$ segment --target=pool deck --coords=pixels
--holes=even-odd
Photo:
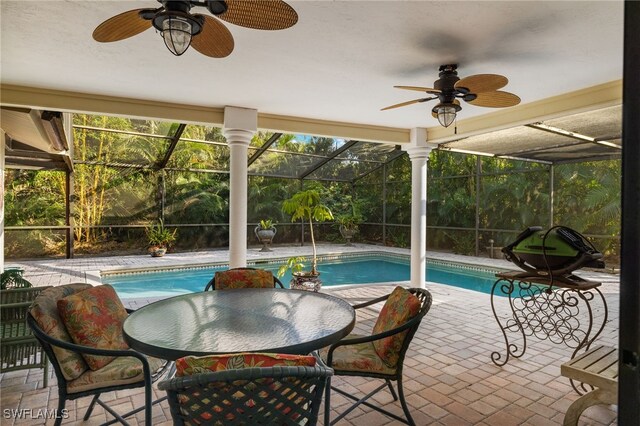
[[[561,424],[566,408],[578,397],[566,378],[560,376],[560,365],[569,359],[574,349],[546,340],[528,339],[526,353],[519,359],[512,359],[503,367],[496,367],[490,360],[490,353],[497,350],[504,354],[504,339],[490,308],[490,295],[460,288],[428,282],[425,287],[433,294],[434,303],[415,336],[405,359],[404,382],[407,399],[417,425],[546,425]],[[35,285],[59,285],[76,282],[100,283],[100,271],[155,268],[210,264],[228,261],[228,250],[212,250],[192,253],[171,253],[162,258],[141,255],[13,262],[6,263],[25,267],[25,277]],[[4,415],[10,409],[36,410],[56,407],[58,398],[55,378],[50,379],[48,389],[42,389],[42,370],[33,369],[0,374],[0,407],[3,413],[2,424],[46,424],[43,419],[12,419]],[[617,347],[618,336],[619,276],[597,273],[579,273],[583,277],[602,282],[601,290],[608,303],[609,317],[603,332],[595,343]],[[385,294],[392,290],[393,285],[360,285],[335,288],[325,287],[322,291],[355,303]],[[505,260],[469,257],[428,251],[428,258],[511,270],[518,269]],[[80,420],[90,398],[67,402],[70,416],[63,425],[95,425],[110,419],[99,406],[88,423]],[[358,408],[339,424],[371,426],[400,424],[368,409]],[[616,407],[597,406],[586,409],[579,424],[606,425],[616,423]],[[318,254],[382,251],[409,255],[409,250],[359,244],[355,248],[321,243],[318,247]],[[311,247],[275,247],[272,253],[261,253],[258,248],[250,248],[247,257],[248,262],[269,258],[311,254]],[[122,412],[139,405],[142,398],[142,391],[120,391],[105,396],[116,410]],[[354,393],[372,390],[378,381],[349,378],[348,382],[336,377],[334,384]],[[381,306],[376,305],[359,314],[355,332],[369,333]],[[154,425],[172,425],[167,404],[154,407]],[[401,413],[399,404],[393,403],[390,394],[383,392],[373,399],[394,412]],[[346,406],[347,400],[334,393],[331,404],[339,410]],[[130,307],[139,307],[152,301],[148,299],[126,299]],[[497,303],[496,310],[501,318],[509,313],[508,305]],[[142,424],[143,417],[139,414],[131,423]],[[596,316],[602,312],[596,309]]]

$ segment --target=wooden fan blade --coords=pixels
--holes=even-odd
[[[494,91],[492,92],[485,92],[477,94],[477,98],[473,100],[468,102],[469,103],[476,106],[497,108],[508,107],[513,106],[519,104],[521,100],[518,96],[514,94],[509,92],[499,91]]]
[[[423,102],[434,99],[436,98],[419,98],[421,99],[417,99],[400,103],[389,106],[381,109],[381,111],[392,109],[400,107],[417,103]]]
[[[94,31],[92,35],[95,40],[99,42],[111,42],[123,40],[138,34],[146,30],[152,26],[151,20],[143,19],[138,12],[149,9],[134,9],[112,17],[101,23]]]
[[[241,26],[255,29],[266,30],[278,30],[288,28],[296,24],[298,20],[298,16],[295,10],[288,4],[281,0],[227,0],[226,2],[228,7],[227,11],[217,16],[219,18],[230,23]]]
[[[456,82],[454,86],[455,89],[466,88],[472,93],[478,94],[478,93],[495,91],[503,87],[508,83],[508,79],[502,75],[490,74],[477,74],[462,79]]]
[[[437,94],[441,93],[441,91],[437,89],[425,87],[413,86],[394,86],[392,87],[406,90],[410,90],[419,91],[430,93]]]
[[[223,23],[212,17],[207,15],[197,15],[204,18],[204,24],[201,32],[192,38],[191,46],[199,52],[209,57],[220,58],[228,56],[234,50],[234,40],[232,35]]]

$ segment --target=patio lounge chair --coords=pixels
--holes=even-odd
[[[49,375],[47,358],[38,341],[33,335],[27,324],[27,317],[29,306],[38,294],[49,287],[25,287],[0,290],[0,343],[1,359],[0,372],[5,372],[24,369],[37,368],[43,368],[43,387],[47,388]]]
[[[261,269],[249,268],[235,268],[216,272],[205,288],[205,291],[212,290],[232,289],[243,288],[276,288],[274,287],[284,288],[282,282],[270,271]]]
[[[126,424],[124,419],[145,409],[145,425],[151,426],[152,382],[161,377],[168,363],[165,361],[147,357],[135,351],[121,346],[117,349],[101,349],[97,347],[74,343],[79,339],[75,329],[80,329],[82,334],[89,335],[90,329],[96,329],[106,322],[108,318],[112,318],[111,313],[117,309],[126,317],[127,313],[111,287],[106,285],[96,287],[86,284],[71,284],[47,288],[35,298],[27,317],[27,322],[52,363],[57,378],[59,397],[55,425],[60,425],[65,414],[65,402],[87,396],[94,396],[84,416],[84,421],[88,420],[96,403],[116,418],[107,425],[119,421]],[[124,414],[120,415],[98,398],[103,392],[145,387],[145,405]],[[118,325],[121,334],[121,325],[110,324],[95,335],[107,337],[115,341],[111,332],[118,334]],[[80,309],[97,316],[93,322],[89,316],[83,317]],[[71,309],[75,309],[71,317],[66,316]],[[105,312],[104,307],[113,308],[110,312]],[[166,398],[162,398],[152,403],[158,403]],[[61,303],[68,308],[60,308]]]
[[[322,349],[320,353],[326,364],[333,369],[336,376],[357,376],[383,379],[384,383],[360,399],[340,389],[331,386],[330,378],[326,391],[324,424],[328,426],[337,422],[361,404],[380,412],[405,424],[415,425],[405,400],[402,382],[404,357],[411,341],[423,318],[431,307],[432,297],[428,290],[416,288],[406,289],[397,286],[392,293],[355,306],[356,310],[379,302],[386,301],[374,326],[372,335],[366,336],[351,334],[327,348]],[[368,402],[371,397],[388,386],[395,402],[399,399],[406,419]],[[330,422],[330,399],[331,390],[357,402]],[[397,381],[398,394],[394,390],[391,381]]]
[[[167,391],[172,417],[176,426],[197,424],[216,425],[316,425],[323,392],[328,378],[334,373],[312,356],[245,353],[202,357],[187,357],[176,360],[176,377],[159,383],[159,389]]]

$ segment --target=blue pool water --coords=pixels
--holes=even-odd
[[[226,270],[227,266],[220,266],[203,269],[198,269],[127,274],[110,274],[102,277],[102,282],[112,284],[121,298],[142,297],[163,297],[202,291],[217,270]],[[348,258],[322,261],[318,266],[324,286],[351,284],[408,281],[410,277],[410,269],[408,261],[390,257],[376,256],[374,257]],[[492,286],[496,279],[494,273],[467,269],[450,265],[427,264],[427,280],[490,294]],[[271,270],[276,274],[279,264],[265,264],[254,267]],[[288,274],[280,279],[287,287],[292,275]]]

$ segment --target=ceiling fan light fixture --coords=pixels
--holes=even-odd
[[[452,105],[440,105],[435,108],[438,120],[441,125],[446,128],[450,126],[454,122],[457,113],[457,109]]]
[[[93,40],[103,43],[124,40],[137,35],[152,27],[161,33],[164,43],[173,55],[180,56],[191,46],[198,52],[211,58],[224,58],[234,50],[233,36],[222,21],[248,28],[263,30],[278,30],[288,28],[296,24],[299,18],[295,10],[283,0],[157,0],[161,7],[134,9],[115,15],[99,24],[92,33]],[[189,12],[193,7],[207,9],[212,15]]]
[[[193,26],[188,20],[181,17],[174,17],[170,16],[162,22],[162,27],[161,34],[164,40],[164,42],[169,51],[176,56],[182,55],[189,47],[191,43]]]
[[[422,91],[434,96],[416,99],[392,105],[381,109],[382,111],[428,101],[439,98],[439,103],[431,109],[431,115],[436,118],[443,127],[448,127],[456,120],[457,112],[461,111],[460,99],[476,106],[498,108],[511,107],[519,104],[521,100],[518,96],[512,93],[498,90],[508,84],[508,79],[504,76],[496,74],[479,74],[459,79],[456,64],[440,65],[439,79],[433,83],[433,88],[417,86],[393,86],[396,88],[410,90]]]

